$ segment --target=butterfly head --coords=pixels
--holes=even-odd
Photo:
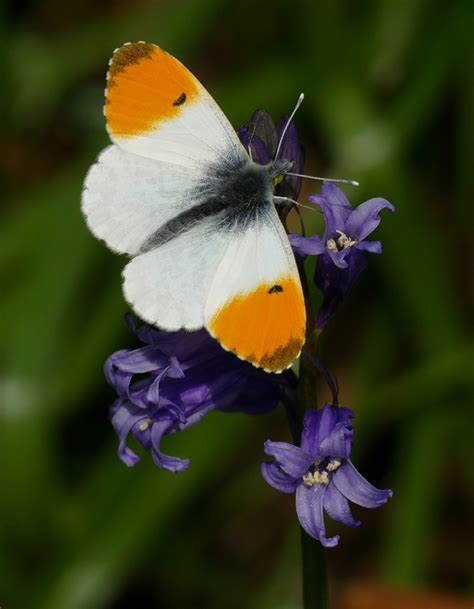
[[[291,171],[293,167],[293,162],[287,160],[281,159],[277,159],[269,164],[269,171],[272,181],[274,188],[283,181],[287,172]]]

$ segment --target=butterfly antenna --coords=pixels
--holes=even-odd
[[[277,159],[285,136],[291,122],[295,114],[301,105],[304,99],[304,93],[301,93],[293,110],[290,116],[287,121],[280,138],[275,155],[273,160]]]
[[[250,124],[251,132],[249,139],[248,146],[248,153],[251,160],[253,161],[252,149],[251,148],[252,141],[254,137],[256,130],[256,125],[254,122]]]
[[[354,180],[346,179],[327,178],[296,173],[290,172],[285,172],[285,175],[293,176],[298,177],[316,180],[329,182],[346,184],[354,186],[359,186],[359,182]]]

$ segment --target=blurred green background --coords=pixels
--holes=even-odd
[[[213,413],[197,426],[164,442],[173,454],[192,457],[191,469],[177,477],[154,468],[148,455],[130,471],[115,457],[117,442],[106,415],[114,396],[102,376],[102,363],[114,349],[136,345],[124,325],[120,278],[123,262],[88,234],[78,206],[85,171],[107,142],[102,112],[106,66],[113,49],[129,40],[156,42],[182,60],[208,88],[236,128],[258,107],[266,107],[275,119],[291,110],[301,90],[307,95],[296,121],[307,155],[306,173],[359,179],[362,186],[345,190],[355,204],[373,196],[385,196],[397,206],[396,214],[386,214],[375,238],[383,239],[384,255],[370,257],[370,266],[323,336],[322,357],[340,380],[342,401],[357,411],[354,462],[374,484],[395,489],[393,501],[377,511],[354,510],[364,525],[356,530],[329,529],[343,534],[339,548],[327,550],[332,609],[466,608],[472,586],[472,421],[473,344],[468,328],[472,220],[474,121],[474,72],[472,65],[473,2],[424,0],[227,2],[215,0],[153,2],[12,0],[2,5],[2,174],[3,204],[1,229],[1,391],[0,605],[5,609],[138,609],[161,608],[292,609],[300,606],[298,533],[292,499],[266,487],[259,474],[263,440],[288,438],[283,410],[262,418]],[[319,214],[305,213],[309,231],[321,229]]]

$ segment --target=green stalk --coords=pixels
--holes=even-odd
[[[324,549],[320,542],[314,539],[301,528],[303,609],[327,609],[327,587]],[[300,368],[297,395],[296,414],[298,430],[298,434],[301,435],[304,414],[308,409],[317,408],[316,383],[318,372],[308,357],[303,354],[300,359]],[[300,265],[300,275],[305,296],[307,320],[306,340],[304,350],[315,358],[319,332],[313,328],[313,318],[306,275],[303,265]]]
[[[324,551],[322,544],[308,535],[302,528],[301,531],[302,567],[302,579],[303,605],[304,609],[326,609],[327,605],[327,593],[326,570]]]

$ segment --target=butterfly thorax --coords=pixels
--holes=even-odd
[[[281,160],[277,160],[265,165],[262,165],[249,161],[237,170],[232,172],[226,179],[221,181],[221,186],[216,195],[229,206],[236,208],[253,208],[272,199],[273,191],[279,177],[292,168],[292,162]]]

